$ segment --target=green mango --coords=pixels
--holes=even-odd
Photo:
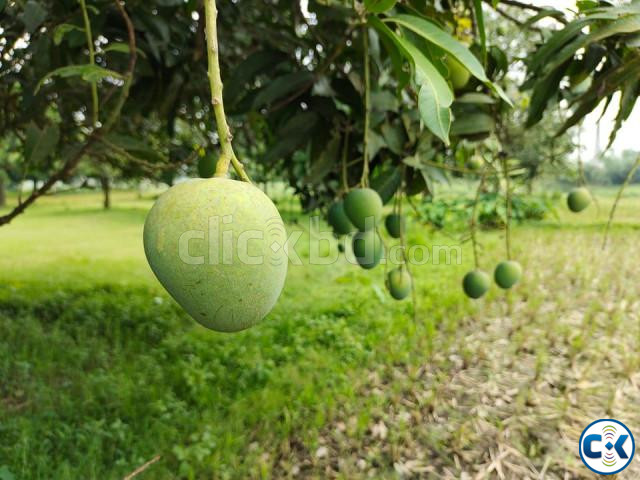
[[[210,178],[214,176],[216,167],[216,160],[214,156],[210,155],[207,155],[199,158],[197,168],[199,177],[204,178]]]
[[[392,238],[400,238],[401,234],[401,230],[404,231],[405,229],[405,219],[398,214],[392,213],[386,217],[385,222],[385,226],[387,231]]]
[[[470,79],[470,72],[458,61],[450,55],[448,55],[445,60],[445,63],[449,71],[449,78],[453,86],[454,90],[459,90],[464,88],[468,83]]]
[[[495,283],[502,289],[510,289],[519,282],[522,274],[522,269],[519,263],[515,261],[503,261],[497,265],[494,274]]]
[[[484,271],[476,270],[467,273],[463,280],[463,290],[468,297],[474,299],[478,299],[485,295],[490,286],[490,278]]]
[[[355,229],[346,214],[344,208],[344,202],[340,200],[332,204],[328,212],[327,220],[336,235],[345,235],[354,231]]]
[[[412,281],[411,277],[406,269],[402,267],[390,271],[387,277],[387,287],[392,297],[397,300],[402,300],[411,294]]]
[[[362,231],[375,228],[382,216],[383,203],[381,198],[375,190],[368,188],[358,188],[350,191],[346,196],[344,200],[344,209],[351,223],[360,231]]]
[[[384,254],[384,249],[382,241],[378,233],[374,230],[366,230],[355,234],[352,240],[352,246],[354,255],[359,265],[365,269],[371,269],[378,265]]]
[[[162,285],[185,311],[204,326],[216,331],[233,332],[245,329],[261,321],[273,308],[284,286],[288,263],[286,248],[287,233],[278,211],[270,199],[260,190],[249,183],[222,178],[191,180],[174,186],[159,197],[146,218],[143,237],[145,253],[152,270]]]
[[[567,204],[569,209],[573,212],[577,213],[582,211],[590,205],[591,201],[591,196],[589,192],[586,188],[574,188],[567,196]]]

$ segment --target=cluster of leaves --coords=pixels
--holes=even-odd
[[[310,4],[307,11],[300,3],[224,2],[219,5],[218,28],[225,103],[238,153],[255,180],[284,180],[294,187],[307,210],[326,205],[359,180],[364,162],[365,84],[363,76],[365,51],[371,64],[370,124],[366,135],[372,185],[387,201],[400,186],[402,167],[423,176],[428,185],[446,179],[450,171],[460,167],[460,151],[476,150],[489,157],[505,151],[509,157],[520,156],[529,181],[573,147],[565,136],[549,143],[552,124],[562,133],[595,107],[601,99],[622,92],[616,130],[630,112],[638,93],[638,1],[618,8],[594,1],[579,2],[582,15],[570,23],[561,11],[528,6],[519,2],[452,0],[433,2],[366,1],[362,4],[344,1]],[[119,89],[128,59],[127,30],[111,0],[90,0],[86,5],[96,62],[88,61],[86,25],[80,0],[1,2],[3,16],[0,75],[0,126],[3,148],[19,155],[7,155],[0,161],[14,182],[27,177],[45,180],[82,142],[92,130],[92,89],[96,88],[101,113],[114,109],[114,89]],[[194,175],[197,155],[215,156],[217,142],[207,82],[203,4],[196,0],[157,0],[153,2],[129,2],[126,6],[135,30],[138,58],[132,88],[116,128],[85,155],[87,161],[73,173],[116,175],[125,178],[150,178],[171,184],[177,175]],[[525,59],[529,73],[522,92],[516,91],[518,75],[508,75],[511,64],[530,49],[531,35],[516,39],[505,20],[497,20],[506,8],[519,23],[517,33],[536,28],[544,41],[536,53]],[[547,108],[565,98],[576,109],[568,120],[559,115],[541,128],[525,131],[522,111],[529,106],[529,126],[539,122]],[[454,85],[452,63],[457,64],[472,78],[465,85]],[[560,31],[538,22],[546,17],[557,18]],[[512,109],[503,90],[507,90],[517,107]],[[522,17],[527,8],[536,10],[530,18]],[[530,103],[526,89],[533,89]]]
[[[603,1],[586,0],[577,2],[581,15],[562,29],[555,32],[548,39],[527,62],[528,78],[523,87],[533,89],[527,127],[539,123],[548,104],[553,104],[565,99],[573,110],[559,130],[558,135],[578,124],[605,99],[604,114],[618,94],[619,98],[618,112],[609,142],[610,146],[623,122],[629,117],[640,93],[640,2],[636,0],[617,7]],[[558,15],[557,11],[549,10],[540,15]]]

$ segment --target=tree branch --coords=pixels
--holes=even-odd
[[[99,138],[107,133],[116,123],[120,115],[123,106],[127,99],[132,82],[135,67],[137,59],[135,35],[133,25],[125,9],[119,0],[114,0],[115,3],[126,24],[129,38],[130,58],[127,72],[125,74],[125,79],[116,104],[103,127],[92,132],[77,152],[69,157],[64,163],[60,169],[50,176],[48,180],[39,188],[34,188],[33,192],[21,203],[8,213],[0,217],[0,226],[10,223],[16,217],[22,213],[41,196],[45,194],[58,182],[68,178],[80,162],[82,158]]]

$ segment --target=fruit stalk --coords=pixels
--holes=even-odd
[[[215,177],[226,177],[230,163],[236,172],[243,181],[251,182],[243,166],[236,156],[232,146],[232,135],[226,119],[223,102],[223,87],[220,70],[217,31],[217,9],[215,0],[205,0],[205,27],[208,57],[208,74],[212,98],[212,102],[221,149],[221,153],[216,166]]]
[[[624,182],[618,191],[609,215],[609,218],[605,230],[602,247],[603,251],[606,247],[607,243],[610,229],[615,213],[617,206],[624,191],[630,182],[638,168],[640,167],[640,154],[634,164],[628,173],[626,178]]]
[[[362,28],[363,34],[363,51],[364,73],[364,127],[363,150],[363,161],[364,159],[361,183],[362,187],[368,187],[369,167],[368,137],[370,118],[370,75],[369,52],[369,40],[367,27],[365,23]]]
[[[487,170],[486,166],[482,170],[480,181],[476,193],[475,197],[472,211],[471,215],[470,228],[470,232],[472,244],[474,259],[474,264],[476,269],[480,269],[479,262],[478,249],[476,233],[477,229],[477,222],[476,218],[477,212],[477,207],[479,202],[479,198],[484,186],[486,179]]]
[[[507,258],[509,260],[511,260],[511,244],[510,240],[511,233],[510,229],[511,219],[511,200],[510,181],[508,167],[508,163],[505,155],[502,159],[502,164],[505,181],[505,195],[506,217],[506,221],[505,242]]]
[[[416,324],[418,319],[417,316],[418,304],[414,278],[410,268],[406,248],[405,228],[402,221],[400,221],[400,242],[402,247],[403,265],[411,279],[411,290],[412,300],[413,320]],[[398,215],[402,218],[402,206],[404,193],[404,179],[398,198],[397,211]],[[402,178],[405,178],[406,167],[403,166]]]
[[[82,11],[89,57],[89,62],[92,66],[95,65],[95,50],[93,42],[91,26],[85,0],[79,0],[80,6]],[[97,85],[96,81],[92,81],[91,84],[92,108],[92,128],[95,128],[99,118],[99,105]]]

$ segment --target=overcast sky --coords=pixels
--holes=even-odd
[[[616,140],[612,147],[613,152],[620,152],[626,149],[640,151],[640,102],[637,102],[633,112],[629,119],[624,123],[622,128],[618,133]],[[601,113],[601,106],[584,120],[581,138],[584,147],[583,154],[584,161],[590,161],[597,155],[596,147],[598,139],[597,133],[598,133],[596,122]],[[612,128],[617,111],[617,102],[614,100],[607,113],[600,123],[600,143],[602,149],[607,145],[610,132]],[[541,6],[552,6],[557,9],[564,8],[568,8],[575,10],[575,0],[525,0],[529,3]]]

